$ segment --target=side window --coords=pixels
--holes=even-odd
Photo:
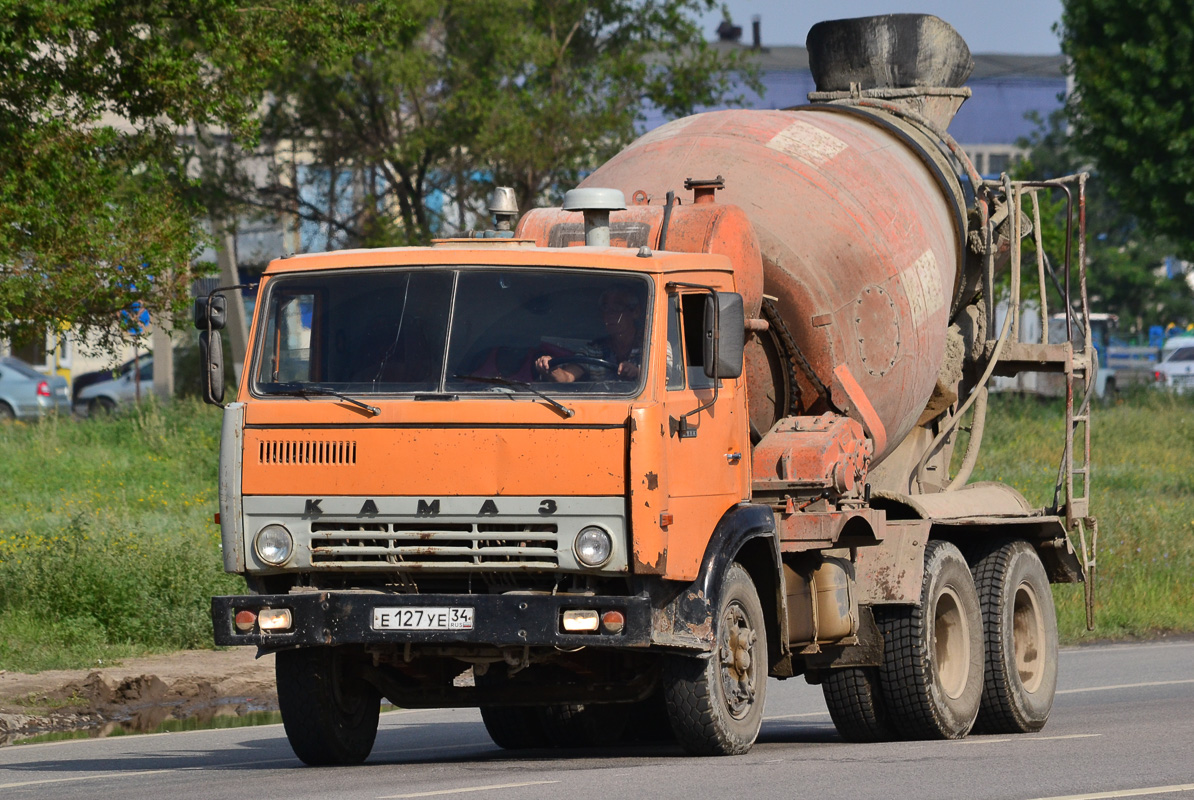
[[[705,375],[703,356],[704,311],[708,295],[703,293],[692,294],[674,295],[669,298],[668,329],[668,355],[667,388],[671,390],[684,388],[686,376],[689,389],[712,389],[713,381]]]
[[[261,375],[261,380],[273,382],[307,381],[313,379],[312,360],[312,328],[315,297],[309,293],[297,293],[280,298],[276,306],[276,313],[270,318],[266,341],[267,352],[262,362],[265,374]]]
[[[704,373],[704,316],[706,303],[709,295],[704,293],[682,295],[682,316],[684,347],[684,362],[689,387],[693,389],[705,389],[712,388],[714,382]]]
[[[668,301],[667,346],[666,358],[667,362],[667,390],[676,390],[684,388],[683,349],[681,334],[681,314],[680,299],[678,295],[671,295]]]

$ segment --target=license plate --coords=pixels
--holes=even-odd
[[[474,607],[404,607],[400,608],[374,608],[372,628],[378,630],[422,630],[426,631],[445,630],[472,630],[474,621]]]

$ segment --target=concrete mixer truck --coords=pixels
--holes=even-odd
[[[760,730],[769,680],[801,677],[820,686],[842,738],[865,741],[1039,731],[1050,714],[1059,666],[1051,582],[1090,582],[1096,528],[1088,507],[1092,369],[1083,251],[1085,175],[1050,181],[983,180],[946,130],[972,63],[962,38],[936,17],[897,15],[820,23],[808,35],[816,90],[805,107],[699,113],[647,133],[565,195],[563,205],[518,215],[507,190],[494,193],[495,229],[420,247],[305,254],[272,261],[261,280],[247,360],[235,399],[224,407],[219,465],[224,568],[247,579],[248,594],[212,598],[215,641],[275,653],[279,706],[292,749],[307,764],[357,764],[372,751],[382,697],[401,707],[477,706],[495,743],[507,749],[613,743],[651,734],[672,737],[691,754],[746,753]],[[1026,370],[1059,372],[1067,384],[1054,502],[1039,509],[1006,484],[969,481],[982,443],[989,379]],[[1055,277],[1068,327],[1064,341],[1023,344],[1018,338],[1020,285]],[[227,302],[218,292],[195,303],[208,377],[223,374],[219,337]],[[1066,200],[1065,264],[1043,256],[1039,195]],[[208,378],[207,400],[223,403],[222,382]],[[1011,308],[995,328],[993,303]]]

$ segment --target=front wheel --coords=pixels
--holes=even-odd
[[[287,738],[296,756],[306,764],[316,766],[360,764],[370,755],[378,729],[381,697],[377,689],[360,676],[360,665],[345,648],[319,646],[278,652],[275,663],[279,705]]]
[[[663,688],[669,719],[677,739],[686,751],[694,755],[736,755],[748,752],[759,734],[763,716],[768,668],[768,652],[763,612],[755,586],[746,570],[734,563],[726,572],[715,617],[715,647],[707,657],[671,656],[666,660],[663,673]]]
[[[983,698],[975,728],[982,733],[1021,733],[1039,731],[1047,720],[1053,703],[1057,681],[1058,637],[1054,604],[1047,574],[1034,549],[1025,541],[1017,540],[994,547],[976,562],[973,569],[985,626],[986,662]]]
[[[920,606],[883,606],[877,619],[884,634],[884,661],[879,673],[883,698],[895,731],[905,739],[961,739],[971,730],[979,710],[983,685],[983,629],[978,598],[970,568],[957,547],[947,542],[930,540],[925,550],[925,565]]]

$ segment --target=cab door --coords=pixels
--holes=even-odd
[[[667,419],[667,439],[664,447],[668,479],[668,546],[666,577],[687,580],[695,578],[712,532],[722,515],[735,504],[748,498],[750,450],[744,403],[744,378],[718,380],[716,403],[693,414],[714,399],[714,381],[705,375],[703,345],[705,303],[710,296],[708,291],[681,289],[668,293],[668,362],[664,406]]]

